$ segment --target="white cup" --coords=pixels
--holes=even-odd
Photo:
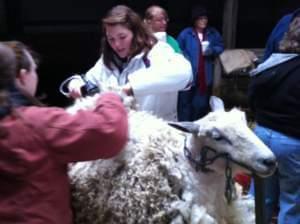
[[[201,42],[202,48],[202,52],[205,52],[207,49],[209,45],[209,41],[203,41]]]

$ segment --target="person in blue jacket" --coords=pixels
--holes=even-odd
[[[200,118],[206,115],[209,111],[209,105],[208,101],[212,91],[213,77],[213,71],[214,61],[217,56],[222,53],[224,49],[223,40],[219,32],[215,28],[208,26],[208,11],[203,6],[195,6],[192,11],[192,19],[191,17],[192,26],[186,28],[178,34],[177,40],[184,56],[189,60],[192,66],[193,74],[193,82],[190,90],[180,92],[178,100],[178,117],[179,121],[192,121]]]
[[[256,134],[271,150],[275,155],[278,163],[276,172],[263,180],[263,188],[259,189],[264,191],[263,197],[265,212],[264,223],[268,224],[272,223],[272,217],[278,213],[278,219],[276,223],[281,224],[300,224],[300,121],[300,43],[300,17],[296,17],[290,24],[288,30],[284,35],[278,46],[278,52],[273,54],[256,68],[250,72],[251,77],[248,90],[249,104],[255,117],[256,125],[254,130]],[[250,195],[255,194],[253,182],[250,188]]]
[[[270,35],[266,44],[265,51],[263,59],[264,62],[267,58],[269,58],[272,53],[275,53],[279,51],[278,47],[279,45],[279,43],[283,38],[284,33],[288,30],[289,25],[293,20],[296,17],[300,16],[300,8],[299,8],[293,12],[283,16],[276,25],[272,31]]]

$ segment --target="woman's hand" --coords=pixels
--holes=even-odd
[[[122,91],[128,96],[133,96],[134,95],[133,92],[131,85],[128,83],[123,86],[122,87]]]
[[[82,97],[82,94],[81,89],[84,85],[83,81],[79,79],[73,79],[69,82],[68,87],[69,93],[69,97],[71,97],[75,99],[78,98]]]

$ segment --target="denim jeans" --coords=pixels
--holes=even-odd
[[[197,120],[203,117],[210,111],[209,106],[209,93],[200,94],[198,89],[195,87],[191,87],[191,89],[189,90],[184,91],[180,91],[178,95],[178,103],[177,107],[178,117],[178,121],[192,121]]]
[[[294,138],[268,128],[258,125],[257,126],[254,131],[260,139],[271,149],[277,158],[278,168],[276,172],[270,177],[266,178],[264,182],[265,188],[265,201],[267,221],[270,222],[274,209],[279,206],[278,224],[300,224],[300,139]],[[254,191],[253,183],[250,188],[250,192],[252,195]]]

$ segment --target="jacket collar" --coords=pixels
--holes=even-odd
[[[138,54],[133,57],[128,61],[124,61],[117,56],[115,54],[114,59],[114,63],[115,63],[113,67],[114,67],[114,71],[116,69],[118,69],[120,73],[131,64],[138,60],[140,60],[145,56],[145,52],[143,50],[142,52]]]
[[[192,27],[191,26],[188,30],[188,33],[193,36],[196,37],[197,35],[197,34],[196,30]],[[209,28],[208,26],[205,30],[205,34],[206,36],[210,34],[211,32],[210,26]]]
[[[250,76],[254,76],[264,71],[277,65],[292,59],[298,56],[299,56],[299,54],[291,53],[273,53],[267,60],[262,63],[258,65],[258,67],[249,72]]]
[[[32,103],[13,85],[11,85],[8,89],[9,97],[8,101],[8,105],[2,106],[0,106],[0,118],[2,118],[10,113],[12,108],[23,106],[28,106],[32,105]]]

